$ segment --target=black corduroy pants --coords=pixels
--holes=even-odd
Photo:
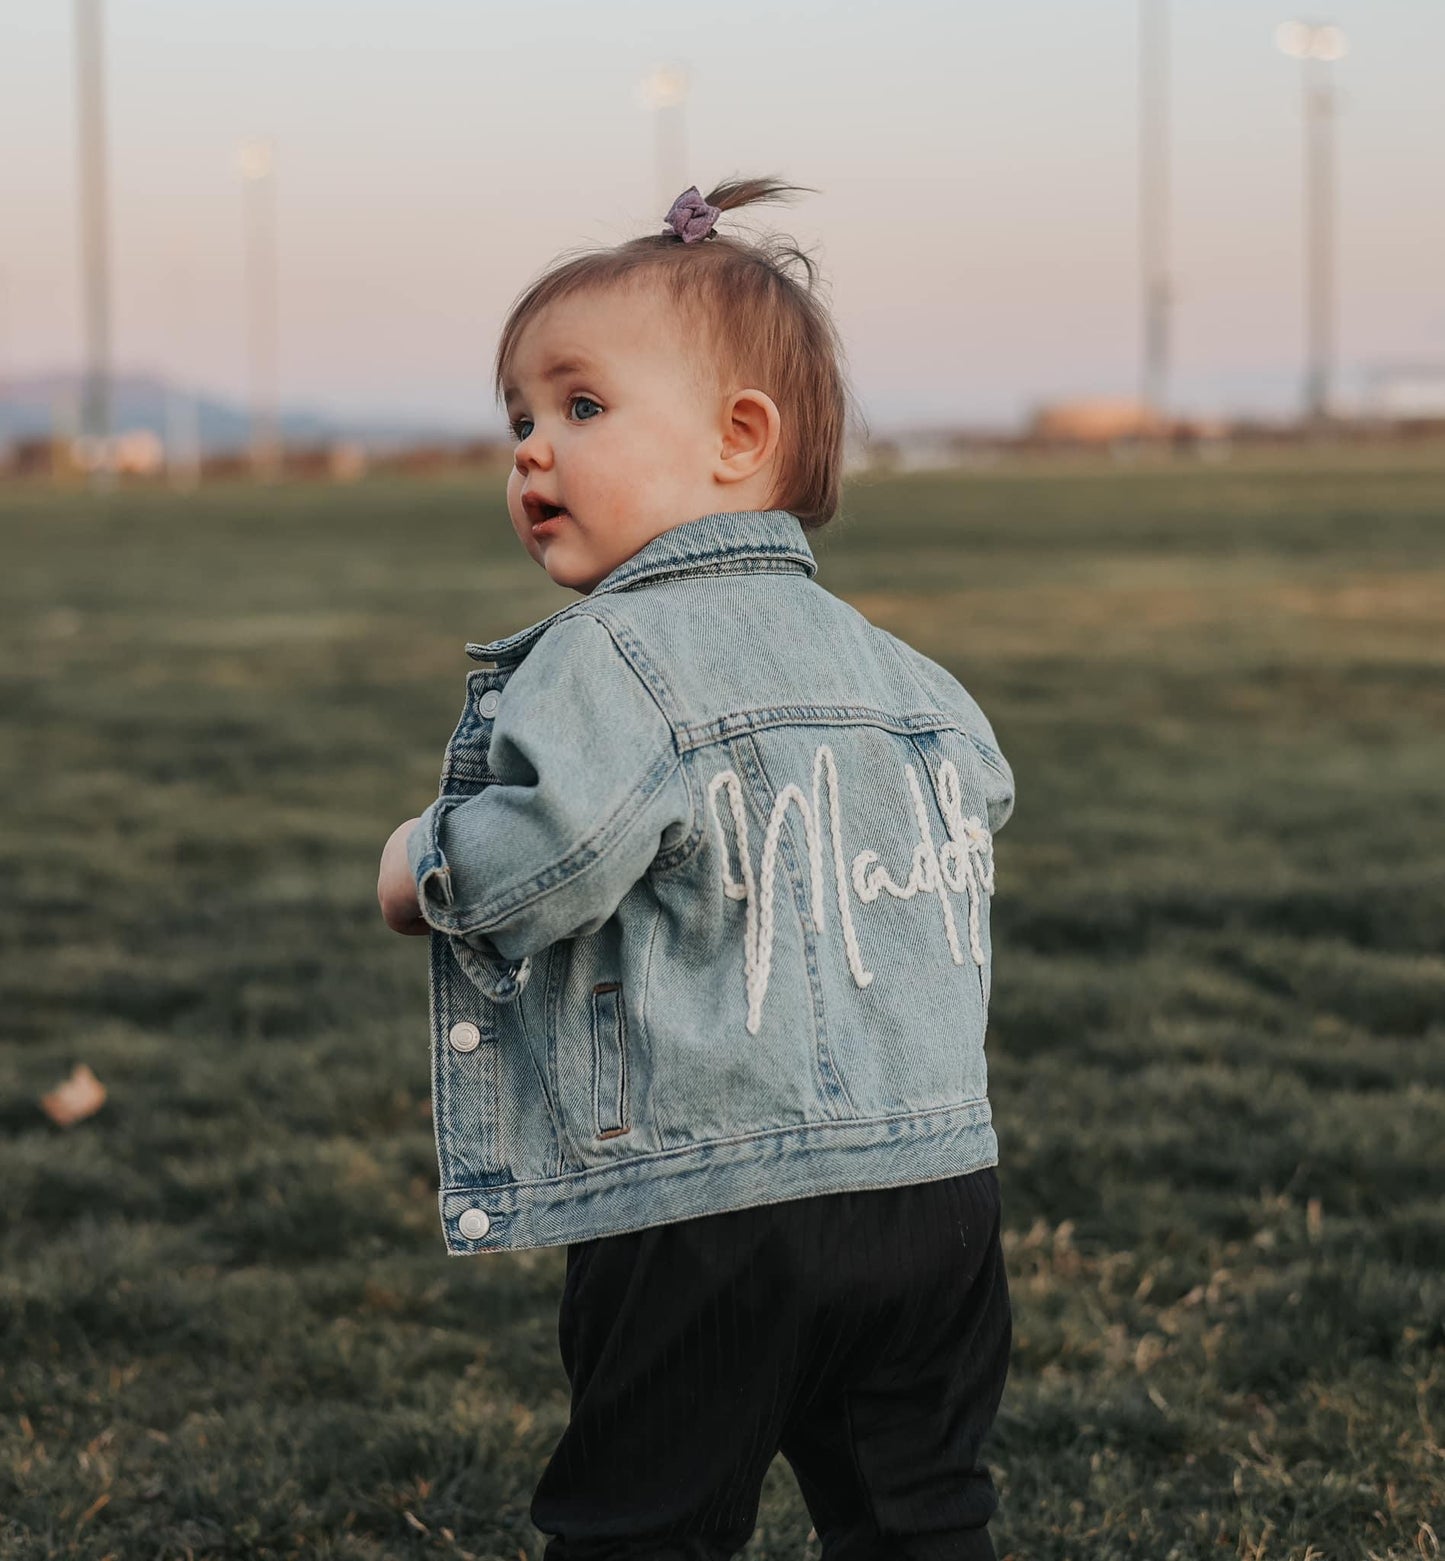
[[[572,1416],[534,1494],[531,1519],[549,1537],[546,1561],[722,1561],[742,1549],[754,1529],[763,1477],[779,1449],[792,1465],[828,1561],[987,1561],[996,1555],[985,1528],[998,1499],[980,1450],[1002,1397],[1011,1340],[1011,1314],[1000,1236],[1000,1192],[994,1167],[956,1177],[905,1186],[824,1195],[679,1221],[571,1245],[558,1325],[562,1354],[572,1389]]]

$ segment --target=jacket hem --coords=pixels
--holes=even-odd
[[[541,1181],[445,1185],[437,1195],[447,1253],[457,1256],[567,1244],[699,1216],[834,1192],[857,1191],[942,1179],[998,1164],[998,1146],[987,1099],[921,1115],[850,1122],[817,1123],[671,1149]],[[461,1233],[462,1215],[486,1228],[475,1240]]]

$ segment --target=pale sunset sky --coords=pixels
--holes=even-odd
[[[556,251],[660,228],[651,119],[640,81],[663,61],[689,70],[687,180],[706,187],[730,173],[776,173],[822,193],[758,216],[814,248],[829,283],[860,399],[876,428],[954,421],[1009,423],[1045,397],[1134,391],[1138,357],[1136,0],[719,0],[388,0],[106,0],[115,358],[118,369],[160,373],[237,400],[246,392],[238,142],[252,135],[275,140],[279,207],[281,394],[284,405],[344,414],[434,416],[459,426],[499,427],[487,381],[496,329],[511,298]],[[1301,67],[1274,46],[1290,0],[1173,0],[1174,403],[1184,410],[1291,410],[1297,404],[1301,349]],[[1445,362],[1445,0],[1339,0],[1309,18],[1343,26],[1351,51],[1334,69],[1341,97],[1339,273],[1342,386],[1376,363]],[[0,0],[0,379],[77,366],[80,353],[74,77],[69,0]]]

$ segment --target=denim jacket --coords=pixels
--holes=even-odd
[[[997,1163],[983,1052],[991,966],[992,836],[1013,810],[1013,775],[979,706],[950,674],[816,583],[816,562],[797,517],[774,510],[705,515],[654,538],[577,601],[508,638],[474,646],[463,713],[445,753],[439,793],[406,842],[429,937],[433,1105],[444,1240],[453,1255],[565,1243],[723,1210],[822,1193],[938,1179]]]

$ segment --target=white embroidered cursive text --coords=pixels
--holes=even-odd
[[[920,892],[936,895],[953,963],[965,962],[949,892],[967,895],[969,951],[979,968],[987,962],[981,940],[981,898],[995,890],[991,834],[976,815],[963,816],[961,787],[955,764],[945,759],[938,768],[934,791],[949,834],[941,848],[935,847],[928,808],[913,764],[904,765],[918,835],[906,883],[898,884],[873,850],[859,851],[845,872],[836,762],[830,746],[820,743],[813,757],[811,798],[791,782],[776,793],[766,828],[757,875],[753,871],[742,782],[731,768],[712,777],[707,796],[721,854],[722,886],[726,897],[745,901],[744,958],[749,1033],[757,1034],[770,975],[774,936],[776,857],[787,809],[796,806],[803,825],[809,860],[808,908],[817,933],[824,932],[824,855],[829,854],[848,965],[857,987],[866,988],[874,978],[864,965],[852,919],[849,885],[862,903],[872,903],[885,893],[896,899],[911,899]],[[725,789],[736,841],[737,875],[717,799]],[[826,788],[830,829],[826,845],[822,833],[823,797]]]

